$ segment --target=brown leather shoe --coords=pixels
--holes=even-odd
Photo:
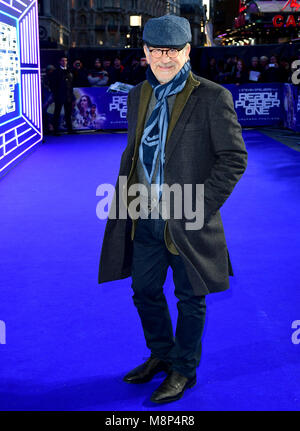
[[[182,397],[186,389],[192,387],[196,385],[196,376],[189,379],[181,374],[175,370],[171,370],[169,374],[157,389],[153,393],[151,397],[151,401],[155,403],[166,403],[178,400]]]
[[[170,364],[167,363],[159,359],[154,357],[151,355],[149,359],[144,363],[138,366],[132,370],[127,374],[125,376],[122,380],[128,383],[145,383],[151,381],[154,375],[162,371],[168,372],[170,368]]]

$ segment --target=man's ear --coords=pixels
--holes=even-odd
[[[145,45],[144,43],[143,48],[146,58],[147,64],[149,64],[148,58],[149,54],[147,47],[146,43]]]
[[[187,53],[186,51],[188,58],[189,59],[190,59],[189,55],[191,50],[191,46],[188,42],[188,47],[185,49],[187,49]]]

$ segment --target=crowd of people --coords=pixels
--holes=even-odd
[[[255,82],[291,82],[291,64],[297,57],[290,59],[283,57],[279,58],[276,54],[270,56],[252,57],[247,65],[245,60],[236,56],[229,57],[216,60],[216,57],[209,57],[207,69],[198,71],[200,75],[220,84],[241,84]],[[77,59],[73,62],[72,67],[68,68],[73,76],[73,87],[97,87],[108,86],[117,81],[134,85],[146,79],[147,62],[145,57],[135,57],[130,60],[129,64],[123,65],[121,59],[117,57],[113,59],[107,57],[103,59],[96,58],[93,67],[90,69],[85,68],[81,60]],[[53,65],[48,65],[44,77],[45,84],[47,84],[49,75],[58,67]],[[198,69],[196,65],[191,64]]]
[[[293,70],[292,63],[299,58],[297,57],[289,59],[285,57],[280,58],[276,55],[271,55],[270,57],[264,56],[259,57],[255,56],[252,57],[248,66],[243,59],[237,56],[229,57],[217,61],[215,57],[210,57],[208,66],[201,75],[212,81],[222,84],[237,84],[235,85],[250,83],[269,83],[276,82],[291,83],[291,77]]]
[[[73,92],[73,88],[98,87],[106,87],[116,82],[120,82],[135,85],[146,79],[147,62],[145,57],[134,57],[124,65],[119,57],[113,59],[107,58],[102,59],[96,58],[91,69],[86,69],[80,59],[76,59],[70,68],[66,57],[62,57],[57,65],[48,65],[44,74],[42,82],[44,129],[46,133],[51,129],[57,134],[59,128],[60,114],[63,105],[65,113],[65,126],[69,132],[73,132],[73,125],[91,128],[95,123],[96,119],[103,121],[104,117],[95,113],[95,105],[88,110],[88,115],[82,115],[82,109],[76,109]],[[252,57],[248,64],[241,58],[234,56],[216,60],[215,56],[209,59],[207,68],[196,72],[197,74],[220,84],[233,84],[285,82],[290,84],[292,74],[295,69],[292,66],[293,61],[298,59],[298,57],[288,59],[287,57],[280,58],[276,55]],[[49,105],[55,103],[51,128],[49,126],[47,110]],[[191,65],[197,69],[196,65]]]
[[[123,66],[121,58],[117,57],[113,59],[107,58],[103,59],[97,58],[94,61],[93,67],[90,69],[85,68],[82,61],[80,59],[76,59],[70,68],[68,65],[68,69],[71,73],[73,77],[73,87],[99,87],[108,86],[117,81],[134,85],[146,79],[146,73],[147,65],[145,56],[140,58],[136,57],[132,58],[128,65]],[[60,65],[48,65],[44,75],[44,81],[46,86],[51,80],[51,74]]]
[[[92,69],[86,69],[80,59],[76,59],[69,68],[68,57],[62,57],[57,65],[49,64],[43,74],[42,83],[43,115],[44,129],[45,133],[53,132],[59,135],[61,111],[64,105],[64,125],[69,132],[74,132],[73,127],[78,128],[94,128],[96,123],[98,125],[105,119],[104,115],[96,114],[96,106],[91,103],[88,110],[82,108],[85,99],[79,102],[80,106],[74,101],[73,88],[98,87],[106,87],[116,82],[120,82],[135,85],[146,79],[147,62],[145,57],[134,57],[127,65],[123,65],[121,59],[117,57],[113,59],[107,58],[101,59],[96,57]],[[54,102],[55,106],[54,112],[50,116],[48,109]],[[88,99],[87,95],[83,96]]]

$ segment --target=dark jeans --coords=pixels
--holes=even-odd
[[[62,107],[63,106],[64,106],[65,116],[66,125],[69,132],[73,131],[72,130],[72,121],[71,117],[72,111],[72,102],[67,100],[55,100],[55,108],[53,121],[54,131],[58,133],[59,127],[60,115]]]
[[[132,288],[134,292],[133,299],[141,320],[147,347],[151,350],[151,355],[171,363],[173,369],[190,378],[195,376],[200,360],[202,347],[201,340],[204,326],[206,310],[205,296],[196,296],[188,279],[182,258],[178,255],[171,254],[165,246],[164,237],[165,219],[144,219],[140,218],[137,223],[134,240],[133,249],[132,282]],[[177,302],[178,316],[175,337],[174,339],[172,324],[167,303],[163,290],[169,264],[172,268],[175,288],[175,294],[179,301]]]

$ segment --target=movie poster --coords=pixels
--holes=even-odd
[[[73,130],[94,130],[117,129],[127,129],[128,126],[126,117],[127,111],[127,93],[108,91],[108,87],[90,87],[86,88],[73,88],[72,118]],[[49,130],[53,129],[53,119],[55,104],[51,102],[47,108],[48,124]],[[60,127],[61,130],[66,130],[66,125],[64,117],[64,109],[63,107],[61,112]]]
[[[234,107],[237,113],[238,119],[242,127],[249,127],[271,125],[282,125],[283,115],[282,90],[282,83],[258,83],[256,84],[248,84],[238,85],[232,84],[224,85],[232,94],[234,103]]]

